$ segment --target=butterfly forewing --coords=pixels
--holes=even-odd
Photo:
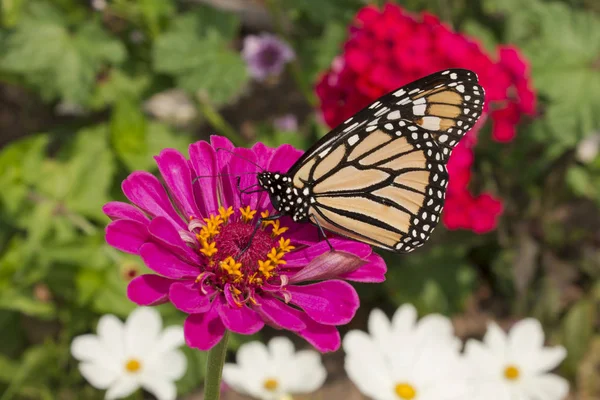
[[[306,152],[285,175],[290,178],[292,193],[280,197],[286,199],[284,212],[295,215],[297,220],[309,220],[332,232],[386,249],[399,252],[408,252],[424,244],[437,224],[443,207],[448,179],[446,164],[452,150],[480,116],[483,108],[484,94],[473,72],[460,69],[451,69],[425,77],[382,97],[334,129]],[[277,189],[267,188],[277,197]]]

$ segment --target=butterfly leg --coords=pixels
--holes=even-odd
[[[318,228],[319,232],[319,241],[322,235],[323,238],[327,243],[330,249],[330,251],[334,251],[334,249],[332,245],[329,241],[325,233],[324,229],[323,229],[315,215],[311,213],[309,217]]]
[[[282,213],[280,214],[276,214],[266,217],[262,217],[258,219],[248,241],[247,245],[242,249],[238,255],[239,256],[243,254],[249,249],[256,234],[262,223],[262,222],[275,220],[281,218],[284,214]]]

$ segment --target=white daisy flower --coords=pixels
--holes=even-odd
[[[544,347],[544,333],[540,324],[537,320],[529,318],[515,324],[508,335],[495,323],[490,323],[482,343],[475,340],[468,340],[465,349],[465,360],[469,368],[471,387],[469,399],[478,400],[563,400],[569,392],[569,383],[565,379],[547,372],[555,369],[566,356],[566,350],[563,346],[549,347]]]
[[[288,338],[278,337],[270,340],[267,346],[257,341],[244,344],[239,349],[236,356],[237,364],[224,364],[223,379],[226,384],[239,393],[252,396],[262,400],[279,400],[290,399],[293,394],[312,393],[322,386],[326,378],[326,371],[317,352],[310,350],[294,351],[294,346]]]
[[[372,310],[369,319],[369,334],[361,331],[351,331],[344,338],[343,347],[346,354],[345,368],[349,377],[363,394],[375,400],[443,400],[464,399],[466,388],[463,369],[459,353],[460,342],[453,334],[453,328],[450,320],[440,315],[429,315],[417,322],[417,311],[412,305],[403,305],[396,312],[390,322],[381,310]]]
[[[87,334],[75,337],[71,345],[71,352],[74,358],[80,361],[79,369],[84,378],[94,387],[100,389],[107,389],[105,399],[114,399],[126,397],[141,387],[151,393],[159,400],[176,399],[176,389],[174,382],[183,376],[187,367],[187,361],[183,353],[176,349],[184,344],[183,328],[179,326],[169,327],[163,330],[160,314],[153,308],[138,308],[132,312],[124,323],[113,315],[105,315],[100,318],[97,328],[97,335]]]

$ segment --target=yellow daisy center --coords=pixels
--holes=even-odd
[[[520,371],[519,370],[516,366],[512,365],[508,365],[504,370],[504,377],[508,380],[509,380],[513,381],[518,379],[520,375]]]
[[[264,381],[263,386],[266,390],[271,391],[275,391],[279,387],[279,383],[276,379],[272,378],[269,378]]]
[[[398,383],[395,387],[395,392],[399,398],[399,399],[406,400],[410,400],[415,399],[416,395],[416,391],[415,389],[411,384],[403,382],[404,383]]]
[[[140,361],[136,359],[129,359],[125,364],[125,368],[127,372],[134,373],[138,372],[141,368],[142,366]]]

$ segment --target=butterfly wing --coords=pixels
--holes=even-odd
[[[426,242],[437,223],[442,210],[448,178],[445,164],[453,148],[479,118],[483,105],[483,90],[477,83],[475,74],[465,70],[447,70],[421,79],[381,98],[336,128],[313,146],[289,171],[294,186],[299,189],[309,187],[312,195],[309,213],[313,222],[332,232],[386,249],[399,252],[409,252]]]

